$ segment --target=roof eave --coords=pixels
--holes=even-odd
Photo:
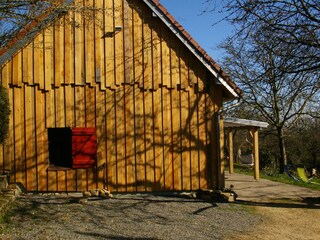
[[[209,71],[224,87],[231,95],[230,99],[240,98],[242,96],[240,90],[235,86],[231,87],[226,80],[222,75],[227,75],[220,69],[219,71],[212,65],[213,59],[212,60],[207,53],[203,54],[204,50],[203,49],[199,50],[199,45],[197,49],[198,44],[194,44],[195,40],[190,37],[188,38],[182,33],[181,28],[183,27],[178,27],[168,18],[166,13],[160,9],[162,8],[165,10],[163,6],[157,1],[153,0],[143,0],[154,13],[156,15],[163,21],[166,25],[179,39],[200,61]]]

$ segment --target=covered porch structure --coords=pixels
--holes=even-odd
[[[232,134],[234,129],[246,129],[249,131],[253,138],[253,147],[252,151],[254,160],[253,166],[254,170],[254,179],[258,180],[259,178],[259,144],[258,133],[259,129],[268,127],[268,123],[259,121],[230,117],[226,117],[223,119],[224,123],[224,128],[227,132],[227,136],[229,153],[228,159],[229,163],[229,171],[231,175],[234,171],[234,164],[233,141],[233,134]]]

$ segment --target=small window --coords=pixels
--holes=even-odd
[[[72,132],[71,128],[50,128],[48,129],[49,151],[49,157],[50,165],[56,166],[59,167],[71,168],[72,166]]]
[[[66,168],[71,168],[75,169],[82,168],[90,168],[94,167],[96,162],[97,148],[97,144],[96,133],[95,128],[48,128],[49,152],[49,156],[50,166]]]

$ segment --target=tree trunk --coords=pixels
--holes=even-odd
[[[286,154],[285,143],[284,139],[283,130],[282,128],[278,128],[278,145],[280,153],[280,157],[279,162],[280,172],[281,174],[284,173],[285,166],[287,165],[287,158]]]

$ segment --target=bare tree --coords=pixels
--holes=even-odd
[[[59,1],[52,1],[54,0],[49,1],[29,0],[21,1],[17,0],[11,1],[13,0],[0,0],[0,47],[4,45],[8,41],[19,31],[29,23],[34,20],[42,13],[47,9],[56,4]]]
[[[274,1],[260,0],[228,0],[221,3],[215,0],[206,0],[207,6],[207,12],[219,10],[226,13],[225,19],[236,27],[236,32],[221,46],[226,50],[227,54],[223,64],[233,78],[237,82],[244,92],[244,101],[265,118],[274,129],[278,140],[280,173],[284,171],[284,167],[287,163],[287,158],[285,146],[286,131],[303,115],[308,114],[312,116],[318,115],[319,105],[320,67],[320,2],[316,0],[278,0]]]
[[[227,54],[223,64],[232,77],[242,89],[244,93],[244,101],[248,104],[272,126],[278,139],[279,159],[280,172],[284,172],[284,167],[287,163],[287,159],[285,147],[286,130],[290,128],[302,115],[307,114],[309,109],[308,105],[312,100],[319,99],[319,87],[316,83],[319,81],[318,76],[308,71],[288,72],[282,70],[291,60],[290,56],[280,57],[274,52],[283,48],[277,43],[273,43],[257,34],[251,34],[245,45],[241,40],[237,41],[230,39],[221,46],[226,50]]]
[[[320,63],[320,2],[317,0],[278,0],[274,1],[262,0],[227,0],[219,7],[217,0],[206,0],[208,8],[207,11],[215,11],[218,9],[227,13],[226,20],[238,27],[234,37],[245,41],[253,32],[261,38],[265,38],[274,43],[272,47],[276,46],[276,51],[270,47],[267,49],[277,56],[287,58],[286,64],[281,66],[285,72],[294,72],[309,71],[319,75]],[[281,45],[281,51],[278,50]]]

